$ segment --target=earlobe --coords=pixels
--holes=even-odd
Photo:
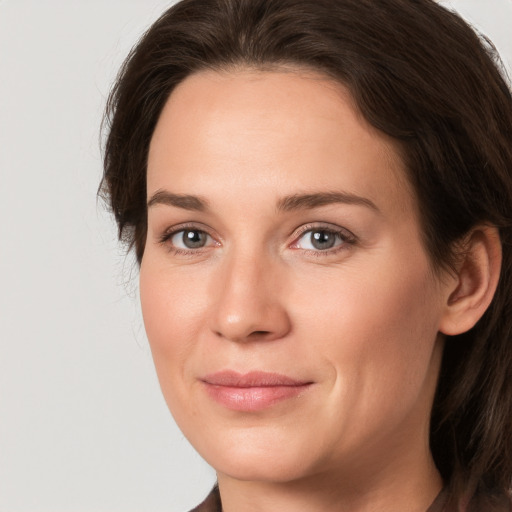
[[[479,226],[471,231],[466,238],[463,254],[458,266],[455,284],[447,292],[444,311],[439,330],[445,335],[456,335],[467,331],[475,325],[489,306],[496,290],[499,278],[502,258],[501,245],[498,228],[490,226]]]

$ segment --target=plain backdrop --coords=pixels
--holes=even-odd
[[[162,0],[0,0],[0,512],[186,511],[200,501],[215,482],[214,472],[200,459],[174,424],[159,390],[139,310],[136,266],[117,244],[114,223],[95,197],[102,170],[99,140],[99,129],[106,96],[122,60],[141,34],[171,2]],[[512,0],[455,0],[448,2],[495,42],[510,71],[512,64]]]

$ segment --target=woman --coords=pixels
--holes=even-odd
[[[430,0],[182,0],[152,26],[127,59],[109,101],[103,190],[115,214],[121,238],[134,248],[140,267],[140,290],[144,320],[162,390],[177,423],[197,450],[217,470],[218,486],[197,510],[249,511],[509,511],[512,468],[512,345],[511,341],[512,99],[489,42],[482,42],[459,17]]]

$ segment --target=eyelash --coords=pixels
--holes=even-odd
[[[213,239],[213,238],[207,230],[203,228],[193,224],[181,224],[183,225],[176,226],[164,232],[159,238],[159,244],[166,246],[169,251],[170,252],[176,255],[182,255],[189,256],[195,254],[201,253],[207,247],[184,249],[178,248],[170,243],[171,239],[177,234],[181,232],[186,232],[186,231],[203,233]]]
[[[294,241],[292,244],[292,248],[306,253],[315,257],[320,257],[337,254],[338,252],[346,250],[357,243],[357,237],[352,233],[346,229],[335,226],[331,226],[307,224],[303,226],[293,234]],[[300,247],[296,247],[299,242],[307,233],[324,233],[330,235],[334,235],[341,243],[332,248],[330,248],[323,250],[319,249],[315,250],[309,249],[301,249]]]
[[[357,243],[357,237],[347,229],[331,226],[307,224],[303,226],[292,235],[294,240],[290,247],[294,250],[299,250],[315,257],[320,257],[335,254],[343,250],[346,250]],[[208,246],[204,247],[184,249],[176,247],[170,243],[170,240],[179,233],[188,231],[193,232],[204,233],[213,240],[215,239],[208,231],[201,227],[191,224],[186,224],[174,227],[168,230],[159,237],[159,243],[167,247],[170,252],[176,255],[190,256],[196,254],[201,254]],[[300,240],[308,233],[313,233],[320,232],[330,235],[334,235],[341,243],[332,248],[321,250],[303,249],[297,246]]]

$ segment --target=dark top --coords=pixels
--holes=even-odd
[[[510,496],[503,493],[481,492],[477,492],[473,497],[467,508],[464,512],[512,512],[512,501]],[[222,512],[222,509],[218,487],[216,485],[206,499],[199,505],[189,512]],[[430,506],[426,512],[458,512],[457,508],[449,504],[449,495],[444,489]]]
[[[484,490],[486,491],[477,490],[470,501],[467,506],[462,512],[512,512],[512,499],[510,495],[501,491],[495,492]],[[458,512],[458,507],[450,502],[448,493],[443,489],[426,512]]]

